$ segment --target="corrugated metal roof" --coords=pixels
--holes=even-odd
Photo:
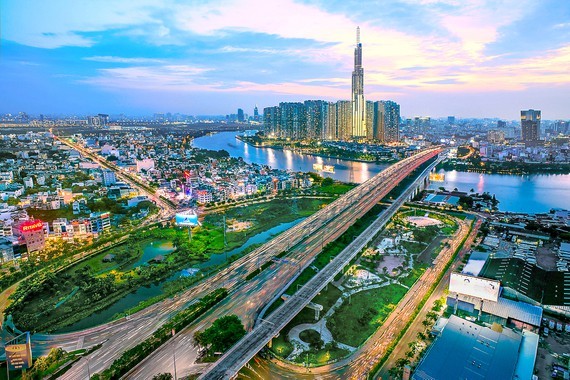
[[[499,297],[497,302],[487,301],[483,301],[483,312],[501,317],[506,319],[511,318],[535,326],[540,326],[542,318],[542,308],[527,303],[510,300],[505,298]],[[460,294],[459,299],[463,301],[471,303],[475,305],[475,309],[479,310],[480,306],[480,299]]]
[[[512,379],[518,358],[518,353],[522,336],[508,332],[500,333],[465,320],[452,315],[439,338],[434,342],[423,361],[419,364],[411,379],[418,380],[449,379],[479,380],[488,379]]]

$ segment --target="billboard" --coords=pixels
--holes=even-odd
[[[492,280],[484,278],[456,273],[452,273],[450,278],[449,291],[451,293],[457,293],[482,299],[496,302],[498,299],[500,291],[500,282],[496,280]]]
[[[30,368],[32,365],[32,357],[30,336],[29,331],[8,342],[5,347],[7,363],[10,370],[21,370]]]
[[[40,220],[32,220],[24,222],[20,225],[20,231],[23,232],[33,232],[42,231],[44,227],[43,222]]]
[[[175,217],[175,222],[177,226],[188,227],[192,227],[201,225],[198,219],[198,215],[192,210],[190,210],[185,212],[179,213],[177,213]]]

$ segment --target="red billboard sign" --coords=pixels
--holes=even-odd
[[[39,220],[34,220],[32,221],[27,221],[21,224],[20,227],[20,231],[23,232],[34,232],[38,231],[43,230],[44,226],[43,227],[43,222]]]

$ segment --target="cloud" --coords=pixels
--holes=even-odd
[[[211,69],[184,65],[164,65],[162,66],[138,66],[119,68],[107,68],[98,70],[99,74],[98,76],[81,80],[80,82],[107,88],[124,89],[134,89],[164,91],[177,91],[196,90],[204,87],[197,83]]]
[[[128,64],[132,63],[136,64],[153,63],[162,63],[165,61],[161,59],[138,57],[128,57],[106,56],[92,56],[90,57],[84,57],[83,60],[93,61],[97,62],[114,63],[124,63]]]
[[[48,1],[38,0],[19,0],[15,1],[3,2],[1,15],[3,30],[2,39],[16,42],[24,45],[42,48],[51,49],[67,46],[86,47],[91,47],[99,41],[99,36],[93,34],[135,25],[162,24],[153,15],[157,8],[163,8],[165,4],[150,0],[125,1],[105,0],[92,1],[88,0],[52,0]]]

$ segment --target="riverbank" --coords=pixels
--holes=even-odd
[[[373,159],[367,159],[355,157],[351,155],[343,155],[327,154],[306,150],[313,148],[305,147],[297,149],[292,147],[270,143],[264,143],[266,142],[259,143],[254,140],[255,136],[246,136],[236,135],[237,139],[253,147],[263,149],[272,149],[284,151],[289,151],[296,153],[318,157],[343,160],[357,162],[366,163],[389,164],[393,164],[399,160],[391,159],[386,160],[377,158]],[[323,149],[322,147],[317,149]]]
[[[532,163],[484,161],[459,161],[454,160],[450,161],[445,161],[436,168],[448,171],[454,170],[459,171],[488,174],[517,175],[552,174],[570,174],[570,163]]]

